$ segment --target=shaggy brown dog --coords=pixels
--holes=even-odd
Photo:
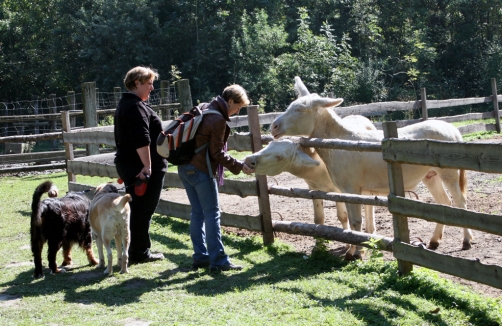
[[[78,244],[86,252],[89,263],[95,265],[98,263],[94,257],[92,250],[92,240],[90,224],[88,217],[89,199],[83,195],[72,192],[61,198],[50,198],[40,201],[43,194],[47,192],[50,197],[57,197],[57,188],[53,185],[51,181],[46,181],[37,187],[33,195],[32,204],[31,227],[31,247],[34,257],[35,271],[33,276],[36,278],[44,276],[42,268],[42,251],[44,243],[48,241],[48,260],[51,273],[57,273],[64,272],[64,269],[58,269],[56,262],[56,255],[60,248],[63,247],[63,261],[62,266],[72,265],[71,249],[74,244]]]
[[[105,267],[103,244],[107,252],[107,257],[108,263],[104,274],[112,274],[113,270],[112,265],[112,258],[111,241],[115,238],[119,266],[121,267],[120,273],[128,273],[127,265],[128,263],[128,251],[130,243],[130,208],[129,204],[131,197],[128,193],[123,196],[118,194],[118,190],[113,184],[103,184],[96,187],[95,195],[90,206],[89,212],[91,228],[97,244],[99,256],[99,263],[98,267]]]

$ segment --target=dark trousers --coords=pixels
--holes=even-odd
[[[127,193],[131,194],[133,200],[129,203],[131,208],[130,224],[131,240],[129,251],[129,260],[141,260],[149,255],[151,246],[149,231],[152,216],[159,202],[161,191],[163,188],[165,172],[153,171],[148,183],[146,191],[143,196],[136,196],[134,190],[134,186],[136,179],[135,175],[142,169],[133,168],[117,163],[116,168],[118,173],[124,182]]]

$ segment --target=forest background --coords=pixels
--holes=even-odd
[[[412,101],[420,98],[420,88],[425,87],[429,99],[461,98],[491,95],[490,78],[502,79],[502,0],[232,0],[1,0],[0,5],[0,101],[28,100],[51,93],[61,95],[70,90],[79,92],[81,83],[92,81],[103,91],[111,91],[114,86],[121,86],[126,71],[137,65],[153,66],[164,80],[189,79],[194,102],[206,101],[219,94],[225,86],[234,83],[242,84],[248,91],[253,104],[259,104],[266,112],[283,111],[294,96],[292,85],[294,76],[301,76],[309,89],[323,95],[343,97],[346,105],[383,101]]]

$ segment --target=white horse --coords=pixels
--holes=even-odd
[[[295,87],[299,94],[299,98],[291,103],[284,114],[275,119],[271,127],[271,132],[275,139],[288,135],[301,135],[313,138],[336,138],[346,140],[358,140],[374,142],[381,142],[383,138],[383,131],[365,130],[355,130],[349,127],[334,111],[329,109],[342,103],[344,99],[323,98],[316,94],[310,94],[299,77],[295,77]],[[364,192],[379,193],[389,193],[389,186],[387,172],[387,163],[382,160],[381,153],[338,150],[319,148],[317,150],[327,167],[332,180],[336,187],[345,193],[360,194]],[[466,208],[466,198],[467,184],[465,170],[449,169],[415,165],[402,165],[404,184],[405,190],[414,190],[421,180],[439,204],[451,205],[451,201],[443,187],[443,183],[450,193],[455,207]],[[457,128],[446,122],[434,120],[429,120],[398,129],[399,139],[429,139],[446,141],[461,142],[463,138]],[[359,204],[346,204],[351,229],[361,231],[361,209]],[[429,244],[429,249],[436,249],[443,234],[444,225],[438,223]],[[468,229],[464,228],[463,250],[471,248],[472,232]],[[361,258],[360,247],[352,246],[346,255],[346,259]]]

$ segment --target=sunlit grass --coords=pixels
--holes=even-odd
[[[495,123],[495,119],[494,118],[490,118],[488,119],[472,120],[468,120],[456,122],[454,122],[450,123],[456,127],[458,127],[468,125],[481,123],[488,124],[493,124]]]
[[[502,302],[473,292],[467,288],[440,277],[438,273],[425,268],[415,267],[413,273],[403,277],[398,276],[397,263],[374,259],[348,263],[324,250],[311,254],[297,253],[291,246],[277,241],[272,245],[264,247],[260,236],[240,237],[223,231],[223,240],[227,251],[233,262],[244,266],[243,271],[211,274],[206,270],[190,271],[192,248],[189,232],[189,222],[157,214],[153,217],[151,226],[152,250],[162,252],[166,257],[164,261],[131,266],[129,274],[104,275],[102,269],[87,265],[85,254],[77,248],[73,249],[74,269],[64,274],[52,275],[48,274],[45,245],[44,254],[45,278],[34,280],[31,276],[34,269],[30,247],[29,227],[31,196],[36,186],[49,178],[64,192],[67,188],[67,175],[62,173],[16,177],[0,177],[1,208],[0,238],[0,325],[9,325],[228,325],[498,325],[502,323]],[[76,176],[78,182],[94,185],[110,179],[106,178]]]

